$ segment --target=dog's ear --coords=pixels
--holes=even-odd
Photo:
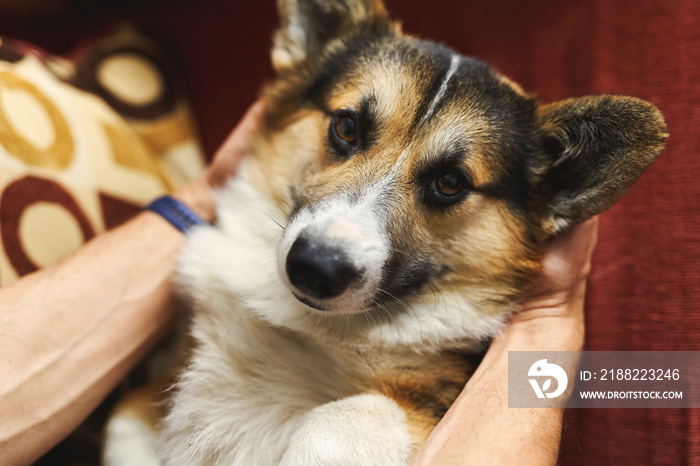
[[[278,9],[281,25],[275,36],[272,57],[273,66],[277,72],[290,68],[312,56],[321,52],[328,42],[350,31],[361,23],[369,21],[387,20],[387,13],[382,0],[278,0]]]
[[[554,197],[545,213],[544,224],[549,234],[553,234],[606,210],[619,200],[661,151],[667,136],[663,117],[656,107],[649,103],[636,98],[604,95],[570,99],[543,106],[537,110],[543,136],[542,146],[548,158],[546,174]]]

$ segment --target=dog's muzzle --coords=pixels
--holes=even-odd
[[[305,295],[318,300],[327,300],[340,296],[352,285],[361,280],[363,271],[358,269],[341,249],[325,244],[319,240],[309,239],[304,235],[300,235],[293,244],[286,258],[286,273],[291,284]]]
[[[377,198],[340,195],[331,199],[302,209],[290,220],[280,241],[278,256],[278,271],[281,279],[299,301],[314,309],[336,313],[352,313],[365,312],[373,301],[378,289],[389,252],[389,243],[383,218],[376,213],[377,208],[372,200]]]

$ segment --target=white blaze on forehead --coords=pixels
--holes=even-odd
[[[429,118],[431,117],[440,102],[443,98],[446,92],[449,81],[456,71],[460,60],[460,56],[455,54],[452,56],[451,63],[449,69],[444,78],[442,83],[431,104],[427,112],[422,119],[421,123],[425,122]]]
[[[391,184],[396,181],[400,170],[402,169],[408,158],[410,150],[409,148],[406,148],[400,155],[397,161],[394,165],[390,174],[383,181],[379,183],[379,189],[389,189]]]

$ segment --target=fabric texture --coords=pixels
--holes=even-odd
[[[147,202],[181,185],[200,171],[203,165],[195,130],[187,104],[178,90],[178,75],[163,52],[156,44],[128,29],[82,45],[66,57],[56,57],[23,42],[0,39],[0,241],[0,285],[5,285],[26,274],[59,260],[99,232],[117,225],[136,213]]]

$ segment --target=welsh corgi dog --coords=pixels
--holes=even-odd
[[[272,59],[278,78],[265,88],[266,113],[263,126],[236,177],[217,194],[218,221],[192,230],[181,254],[178,283],[192,310],[189,353],[157,423],[124,408],[110,421],[105,464],[228,465],[406,465],[465,385],[474,368],[469,355],[482,351],[488,339],[500,330],[540,270],[547,238],[604,211],[620,198],[661,151],[666,137],[664,119],[653,104],[631,97],[605,95],[576,98],[543,105],[486,64],[443,46],[404,35],[379,0],[278,0],[281,25],[274,38]]]

